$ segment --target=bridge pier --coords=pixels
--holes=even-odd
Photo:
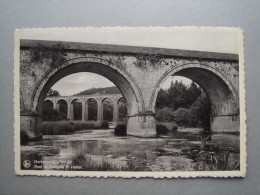
[[[132,136],[143,137],[155,137],[156,135],[156,125],[155,116],[153,115],[141,114],[139,115],[134,116],[130,116],[128,117],[127,130],[127,134]]]
[[[86,109],[87,104],[84,100],[82,103],[82,121],[86,121],[87,120],[86,117],[87,112],[88,114],[88,109]]]
[[[103,120],[103,103],[100,101],[98,101],[97,110],[97,120],[98,122],[102,122]]]
[[[54,108],[57,112],[58,111],[60,110],[60,106],[59,103],[55,102],[54,104]]]
[[[119,116],[118,118],[119,113],[118,110],[118,106],[117,102],[114,102],[113,109],[113,125],[117,125],[118,120]]]
[[[67,116],[68,119],[70,120],[74,120],[74,107],[73,103],[68,103]]]
[[[30,141],[31,140],[36,140],[41,138],[42,136],[42,132],[40,127],[41,123],[41,118],[38,114],[30,113],[28,114],[21,114],[20,117],[20,131],[24,131],[27,135]]]
[[[211,119],[211,130],[214,132],[239,132],[239,128],[240,124],[239,119],[239,115],[220,115],[216,116],[212,116]]]

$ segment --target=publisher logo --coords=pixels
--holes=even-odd
[[[25,168],[30,168],[31,164],[32,163],[28,160],[24,160],[23,165]]]

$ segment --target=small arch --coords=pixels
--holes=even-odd
[[[101,101],[101,103],[103,107],[103,120],[108,121],[113,121],[114,107],[114,103],[112,98],[110,97],[104,97]]]
[[[58,109],[59,112],[64,114],[66,117],[67,118],[68,118],[67,113],[68,115],[68,103],[65,99],[61,98],[63,99],[60,99],[57,101]]]
[[[120,101],[124,101],[126,104],[127,102],[125,98],[125,97],[122,96],[122,97],[117,98],[116,101],[118,104]]]
[[[93,121],[97,121],[97,115],[98,103],[96,99],[94,98],[88,98],[85,102],[85,103],[87,106],[88,120]]]
[[[102,98],[100,102],[103,103],[103,102],[109,100],[107,101],[113,102],[113,99],[111,97],[107,96],[107,97]]]
[[[71,101],[70,99],[71,108],[72,116],[72,120],[82,120],[82,101],[79,99],[75,97],[75,99],[74,97]]]
[[[44,101],[44,106],[47,106],[53,109],[54,109],[54,102],[52,100],[48,99]]]
[[[66,99],[62,98],[60,99],[57,100],[58,105],[60,103],[64,103],[64,101],[67,105],[68,103],[68,101]]]

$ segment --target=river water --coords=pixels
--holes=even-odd
[[[71,135],[44,135],[40,141],[30,142],[25,146],[21,146],[21,169],[43,170],[67,170],[80,171],[84,170],[93,171],[199,171],[240,170],[239,139],[239,133],[205,133],[200,129],[178,129],[178,132],[173,132],[153,138],[121,137],[116,137],[111,130],[89,130],[81,131]],[[31,161],[30,166],[24,166],[25,161]]]

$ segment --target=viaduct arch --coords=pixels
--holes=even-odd
[[[146,137],[155,136],[155,103],[158,91],[162,83],[170,76],[175,75],[187,77],[199,84],[207,94],[211,102],[212,108],[212,117],[211,130],[216,131],[228,129],[239,130],[239,86],[238,55],[207,52],[155,48],[127,46],[64,42],[45,41],[25,40],[21,40],[20,47],[20,84],[21,130],[26,130],[31,138],[40,136],[37,126],[40,121],[40,116],[43,102],[50,87],[60,79],[70,74],[80,72],[91,72],[104,76],[115,84],[119,89],[127,101],[128,118],[127,125],[127,134]],[[63,60],[59,63],[53,64],[52,52],[54,52],[57,44],[62,47],[59,51]],[[46,52],[46,48],[50,49],[49,53],[42,55],[43,59],[37,61],[34,57],[35,51],[40,52]],[[39,50],[44,45],[45,51]]]
[[[87,121],[89,120],[88,107],[88,100],[92,99],[96,101],[97,103],[97,121],[102,122],[103,120],[103,104],[104,100],[109,99],[112,101],[113,111],[113,124],[116,125],[118,121],[118,116],[119,112],[118,107],[118,102],[121,98],[125,98],[120,94],[106,94],[98,93],[96,94],[88,95],[68,96],[47,96],[44,101],[45,102],[50,102],[54,106],[52,107],[58,111],[59,111],[59,102],[62,101],[66,102],[67,106],[67,119],[72,120],[74,120],[74,109],[73,102],[76,100],[80,100],[78,101],[82,103],[82,121]]]

